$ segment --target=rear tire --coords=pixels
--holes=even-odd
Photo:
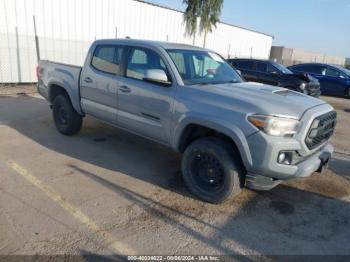
[[[241,191],[240,175],[242,172],[242,167],[238,153],[234,148],[230,147],[228,142],[226,142],[221,139],[213,137],[201,138],[191,143],[186,149],[182,158],[182,173],[185,181],[190,191],[199,198],[205,201],[216,204],[223,202],[237,195]]]
[[[348,88],[345,93],[345,97],[350,98],[350,88]]]
[[[82,116],[77,113],[74,109],[71,103],[69,98],[65,95],[60,95],[56,96],[54,100],[52,105],[53,117],[57,130],[61,133],[68,136],[74,135],[80,131],[82,124]]]

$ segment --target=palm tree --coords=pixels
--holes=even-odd
[[[184,14],[184,21],[186,29],[186,35],[193,37],[193,45],[195,45],[195,41],[197,32],[197,20],[199,15],[200,7],[202,0],[183,0],[183,4],[187,4],[187,7]]]
[[[204,32],[204,36],[203,47],[207,46],[206,45],[207,34],[212,31],[212,26],[216,27],[217,22],[219,22],[219,17],[221,13],[221,10],[223,6],[223,0],[202,0],[201,10],[200,15],[200,33]]]
[[[186,34],[193,37],[193,44],[195,44],[195,39],[197,32],[197,22],[198,16],[200,19],[199,30],[200,34],[204,32],[204,38],[203,47],[207,46],[206,45],[207,34],[212,31],[212,26],[216,27],[216,23],[219,22],[219,17],[221,13],[221,10],[223,6],[223,0],[183,0],[183,4],[188,4],[184,14],[184,21],[186,25]]]

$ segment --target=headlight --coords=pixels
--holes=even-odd
[[[306,83],[302,83],[300,86],[300,89],[303,90],[306,88]]]
[[[289,118],[271,116],[267,115],[252,115],[248,117],[249,122],[253,124],[256,127],[267,134],[272,136],[291,137],[298,131],[298,128],[300,124],[301,123],[297,120]]]

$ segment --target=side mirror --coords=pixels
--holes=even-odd
[[[158,69],[150,69],[145,71],[145,77],[142,79],[145,81],[161,85],[166,86],[170,86],[171,84],[164,70]]]
[[[241,77],[242,75],[242,74],[241,70],[236,69],[236,71]]]

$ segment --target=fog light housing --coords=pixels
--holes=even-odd
[[[293,152],[289,152],[283,151],[284,152],[280,152],[278,156],[277,162],[280,164],[289,165],[291,165],[293,160]]]

